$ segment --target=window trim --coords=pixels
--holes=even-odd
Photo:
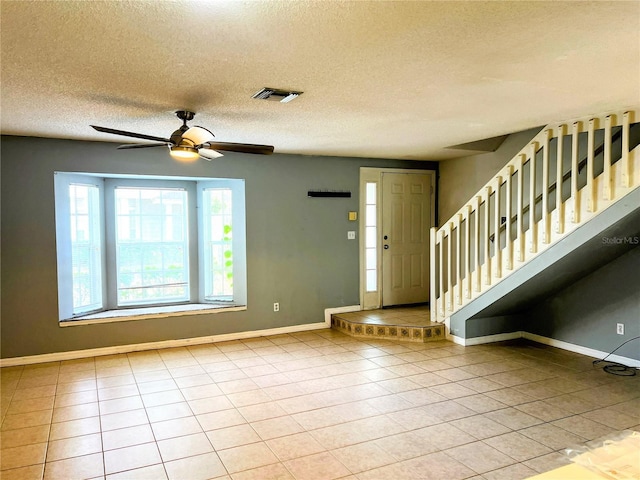
[[[105,310],[68,319],[59,321],[59,327],[67,327],[107,323],[178,317],[192,316],[206,314],[215,314],[227,312],[244,311],[248,309],[246,305],[227,305],[208,304],[202,308],[184,308],[187,307],[197,307],[204,304],[183,304],[179,305],[170,305],[162,307],[142,307],[131,309]]]

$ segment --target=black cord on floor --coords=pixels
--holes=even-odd
[[[602,363],[606,363],[608,364],[602,367],[605,372],[616,375],[621,376],[632,376],[636,375],[636,368],[627,366],[616,362],[607,361],[606,359],[610,356],[616,351],[626,344],[634,340],[640,339],[640,336],[636,336],[624,342],[611,352],[604,358],[600,360],[596,360],[592,362],[594,367],[598,366]]]

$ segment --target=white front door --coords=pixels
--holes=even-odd
[[[430,174],[403,173],[382,173],[382,222],[380,234],[382,235],[382,270],[381,274],[382,292],[382,306],[402,305],[429,302],[429,230],[431,226],[431,182],[432,178]]]

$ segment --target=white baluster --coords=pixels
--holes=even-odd
[[[435,323],[438,319],[437,310],[436,306],[438,300],[437,296],[436,273],[437,259],[436,255],[437,239],[436,233],[437,231],[437,227],[431,227],[430,230],[430,296],[429,300],[430,312],[430,320]]]
[[[536,197],[535,193],[536,189],[536,153],[538,149],[538,142],[533,142],[531,146],[531,156],[529,162],[529,173],[530,171],[529,180],[529,232],[530,236],[529,249],[529,253],[537,253],[537,235],[538,231],[537,224],[535,220],[535,211]]]
[[[603,198],[606,200],[613,200],[613,195],[611,177],[611,133],[612,119],[610,115],[605,118],[604,139],[604,158],[603,181]]]
[[[455,276],[455,280],[457,299],[457,304],[460,305],[462,304],[463,289],[462,290],[463,284],[460,277],[461,263],[460,264],[461,255],[461,232],[462,214],[458,213],[456,216],[457,220],[456,229],[456,249]]]
[[[556,212],[557,218],[555,227],[557,234],[562,234],[564,231],[564,203],[562,199],[563,181],[563,144],[565,132],[565,125],[560,125],[558,129],[557,144],[556,184]]]
[[[467,204],[465,236],[465,278],[466,290],[465,295],[467,299],[471,298],[472,283],[470,271],[471,254],[470,235],[470,221],[471,217],[472,209],[471,205]]]
[[[502,177],[497,175],[496,180],[497,185],[495,190],[494,199],[494,253],[495,261],[494,276],[497,278],[501,278],[502,274],[502,252],[500,248],[500,232],[501,222],[500,209],[501,197],[500,193],[502,181]]]
[[[440,265],[439,274],[439,283],[440,295],[438,304],[440,312],[440,317],[445,319],[444,303],[445,299],[444,286],[444,258],[443,260],[444,252],[444,232],[442,227],[439,232],[440,236],[440,240],[439,243],[440,247],[439,252],[439,267]]]
[[[626,188],[632,187],[632,178],[630,173],[629,150],[630,118],[631,112],[625,112],[623,116],[622,135],[622,156],[620,162],[620,167],[622,171],[622,186]]]
[[[475,287],[475,291],[480,293],[481,289],[481,274],[482,268],[479,260],[480,250],[480,196],[475,196],[475,230],[474,259]]]
[[[543,141],[542,176],[542,230],[542,243],[547,245],[550,241],[550,219],[548,211],[549,171],[549,143],[551,131],[546,129]]]
[[[578,139],[581,128],[581,122],[574,122],[572,130],[572,153],[571,176],[571,186],[572,208],[572,223],[577,224],[580,222],[580,200],[578,194]]]
[[[487,285],[491,285],[491,271],[490,240],[490,221],[491,217],[490,212],[490,197],[492,188],[490,185],[485,187],[484,212],[484,262],[484,283]]]
[[[596,212],[596,199],[594,190],[595,184],[593,177],[594,169],[594,147],[595,125],[595,119],[590,119],[588,126],[588,135],[587,158],[587,181],[586,185],[587,203],[587,212]]]
[[[506,265],[507,270],[513,270],[513,247],[511,235],[512,198],[512,184],[513,166],[508,164],[507,169],[507,175],[505,187],[506,194],[505,205],[505,215],[506,219],[505,224],[505,243]]]
[[[525,239],[524,224],[523,218],[524,216],[524,193],[523,184],[524,162],[525,156],[520,154],[518,165],[517,194],[517,216],[516,220],[517,226],[517,258],[519,262],[524,262]]]
[[[451,240],[453,228],[453,222],[448,222],[447,248],[447,290],[448,296],[447,309],[451,312],[453,309],[453,300],[454,294],[452,286],[453,286],[452,279],[452,242]]]

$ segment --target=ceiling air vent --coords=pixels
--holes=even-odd
[[[296,98],[304,92],[284,90],[265,87],[253,95],[252,98],[279,102],[284,103],[290,102]]]

